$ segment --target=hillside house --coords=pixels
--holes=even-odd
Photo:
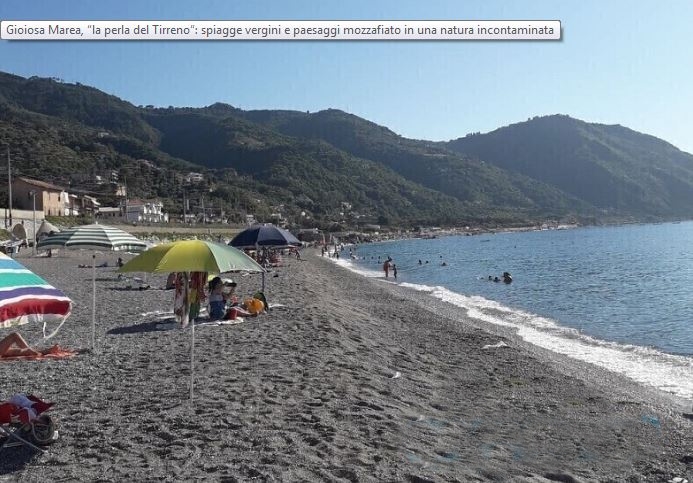
[[[99,217],[106,219],[116,219],[122,217],[122,211],[120,207],[100,207],[99,212]]]
[[[36,211],[48,216],[66,216],[95,215],[99,210],[100,204],[95,197],[84,194],[69,193],[62,187],[46,182],[23,177],[13,178],[13,205],[19,209],[28,210],[33,210],[32,191],[36,195]]]
[[[33,201],[31,193],[35,192],[35,206],[36,210],[50,216],[64,216],[65,204],[69,202],[66,191],[61,187],[43,181],[22,177],[15,177],[12,183],[12,199],[14,207],[25,210],[33,210]]]
[[[202,182],[204,178],[203,174],[194,172],[190,172],[186,175],[185,180],[186,182],[194,184]]]
[[[157,200],[144,200],[134,199],[127,202],[126,221],[128,222],[151,223],[167,223],[169,220],[169,215],[163,212],[163,203]]]

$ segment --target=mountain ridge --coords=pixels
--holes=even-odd
[[[607,125],[582,121],[565,115],[554,115],[534,118],[528,121],[505,126],[485,134],[474,134],[445,143],[448,148],[460,153],[480,158],[501,168],[546,182],[607,212],[619,212],[633,215],[668,216],[690,216],[690,205],[693,201],[693,156],[658,138],[618,125]]]
[[[13,146],[17,168],[25,174],[71,180],[77,170],[86,173],[107,169],[116,170],[134,196],[163,198],[167,209],[180,213],[182,193],[209,198],[208,203],[240,220],[251,212],[267,222],[272,212],[283,212],[284,218],[297,225],[342,228],[370,222],[404,226],[427,224],[460,225],[501,225],[533,223],[547,218],[591,223],[606,219],[646,220],[690,216],[684,206],[693,200],[693,157],[662,140],[618,125],[597,125],[560,115],[542,117],[445,142],[407,139],[386,127],[334,108],[312,113],[288,110],[244,110],[219,102],[202,108],[137,106],[92,87],[0,73],[0,136]],[[188,187],[183,180],[186,171],[203,171],[207,179],[202,186]]]

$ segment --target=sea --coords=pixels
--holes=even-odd
[[[466,309],[469,317],[485,322],[512,328],[527,342],[625,375],[639,382],[685,399],[693,400],[693,222],[546,230],[418,239],[362,244],[345,247],[338,263],[364,276],[384,279],[383,261],[390,256],[397,268],[397,284],[411,290],[421,292]],[[510,272],[513,281],[509,284],[489,280],[489,276],[502,278],[502,272]],[[391,272],[387,282],[395,282]]]

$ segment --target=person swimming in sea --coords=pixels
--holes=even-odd
[[[503,272],[503,282],[507,284],[513,283],[512,282],[513,280],[511,274],[508,272]]]

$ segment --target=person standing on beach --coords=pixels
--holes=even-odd
[[[396,264],[393,264],[392,267],[393,276],[396,281],[397,278],[397,271]]]
[[[390,266],[389,260],[386,260],[383,265],[383,269],[385,273],[385,278],[388,278],[389,274],[389,270]]]

